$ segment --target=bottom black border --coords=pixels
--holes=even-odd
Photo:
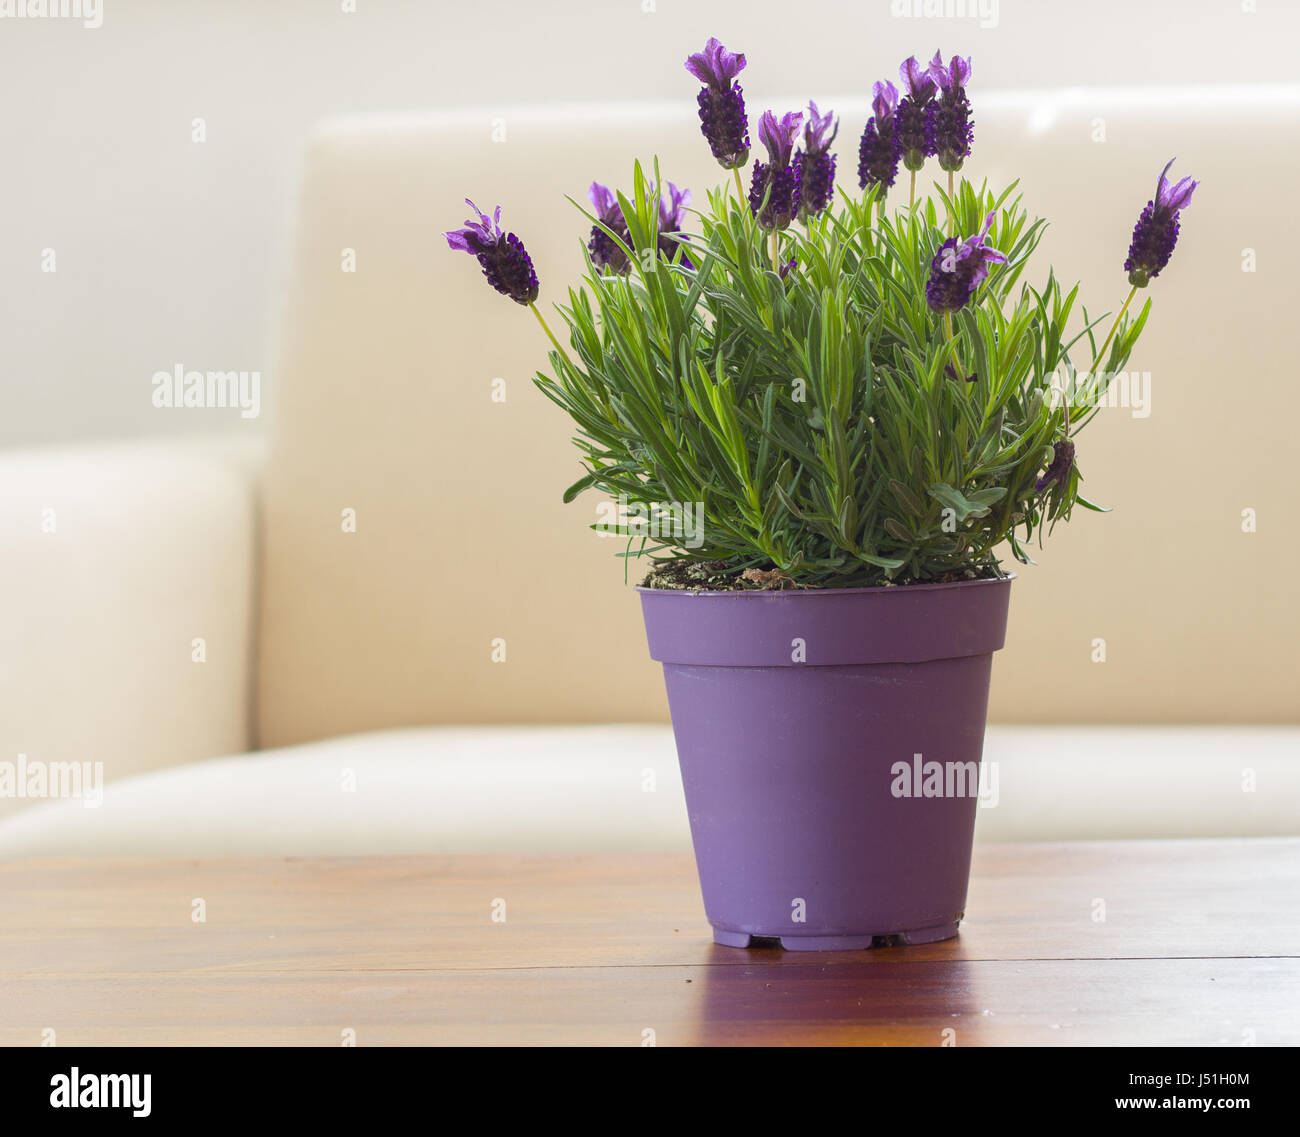
[[[1134,1116],[1145,1126],[1157,1117],[1185,1122],[1200,1116],[1220,1125],[1240,1116],[1260,1123],[1285,1107],[1294,1083],[1294,1050],[1246,1047],[1229,1049],[1051,1048],[791,1049],[779,1047],[746,1050],[739,1063],[734,1049],[717,1048],[695,1053],[680,1068],[672,1058],[618,1058],[613,1051],[551,1054],[508,1048],[468,1051],[475,1070],[467,1077],[465,1053],[452,1058],[439,1048],[57,1048],[11,1048],[0,1053],[5,1124],[72,1119],[97,1125],[111,1118],[137,1124],[185,1124],[284,1118],[298,1125],[369,1122],[408,1115],[450,1121],[462,1110],[480,1108],[494,1128],[514,1111],[534,1123],[546,1114],[557,1121],[583,1117],[608,1125],[643,1124],[657,1109],[688,1125],[703,1120],[710,1100],[728,1110],[728,1119],[769,1126],[828,1121],[846,1109],[869,1129],[879,1123],[926,1125],[939,1119],[994,1122],[1066,1119],[1084,1122]],[[65,1102],[74,1069],[82,1095],[94,1096],[86,1075],[135,1075],[140,1099],[148,1076],[148,1116],[136,1116],[132,1107],[50,1104],[54,1096]],[[126,1083],[95,1081],[110,1092]]]

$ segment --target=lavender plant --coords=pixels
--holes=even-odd
[[[590,488],[621,500],[633,515],[613,528],[630,539],[628,554],[673,562],[709,561],[712,575],[809,587],[844,587],[949,580],[998,574],[1000,547],[1027,563],[1030,542],[1078,507],[1100,508],[1081,495],[1075,437],[1092,417],[1112,375],[1124,368],[1148,318],[1150,301],[1132,316],[1130,301],[1166,267],[1196,181],[1169,184],[1167,165],[1135,228],[1125,267],[1132,289],[1099,346],[1097,334],[1108,318],[1090,318],[1075,284],[1066,289],[1051,270],[1038,287],[1021,279],[1046,225],[1024,210],[1015,184],[997,191],[959,178],[973,138],[969,59],[902,64],[902,90],[879,82],[859,148],[859,195],[834,189],[836,118],[829,112],[763,113],[757,131],[767,159],[755,161],[747,191],[739,173],[749,161],[749,129],[737,75],[747,61],[712,40],[685,65],[698,80],[701,129],[716,159],[735,181],[709,191],[705,208],[688,211],[689,194],[637,163],[628,195],[591,185],[586,277],[557,308],[569,329],[567,348],[551,331],[536,305],[537,279],[522,243],[485,215],[446,235],[451,246],[475,255],[492,287],[531,309],[551,339],[550,374],[538,373],[537,386],[573,418],[586,473],[564,493],[566,502]],[[934,157],[949,181],[918,200],[915,174]],[[901,161],[912,175],[907,206],[887,202]],[[689,526],[690,503],[700,503],[702,528]]]

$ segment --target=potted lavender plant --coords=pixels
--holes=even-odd
[[[653,564],[639,589],[652,657],[663,663],[705,904],[717,942],[737,946],[778,942],[789,950],[867,947],[879,936],[916,944],[954,936],[965,904],[992,653],[1002,647],[1011,582],[999,554],[1027,563],[1030,542],[1083,506],[1076,438],[1137,343],[1150,307],[1130,315],[1132,298],[1166,267],[1196,183],[1163,173],[1133,232],[1126,268],[1132,288],[1116,317],[1095,319],[1050,270],[1041,286],[1021,281],[1045,224],[1028,218],[1014,185],[996,191],[959,177],[972,143],[969,58],[902,64],[902,89],[879,82],[858,149],[857,192],[836,191],[833,112],[763,113],[756,131],[764,153],[750,165],[750,128],[737,76],[747,61],[713,39],[685,65],[700,82],[699,119],[715,159],[734,176],[690,211],[690,194],[636,165],[628,194],[591,186],[586,277],[558,309],[570,332],[561,344],[537,308],[538,280],[522,242],[480,211],[447,241],[477,258],[491,286],[534,312],[553,345],[538,387],[573,418],[586,471],[564,497],[595,488],[620,503],[616,531]],[[934,157],[947,181],[918,197],[917,174]],[[889,200],[901,165],[909,172],[907,199]]]

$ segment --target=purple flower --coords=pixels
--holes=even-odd
[[[898,90],[891,81],[875,82],[873,89],[873,98],[872,107],[874,116],[878,121],[892,119],[898,106],[899,96]]]
[[[899,105],[897,88],[890,82],[878,82],[874,85],[873,116],[868,121],[860,142],[858,171],[860,187],[865,189],[868,185],[879,184],[888,187],[893,185],[902,153],[896,116]]]
[[[658,252],[671,262],[680,245],[665,235],[681,231],[686,207],[691,202],[691,191],[679,188],[673,182],[667,182],[661,192],[658,204]],[[633,247],[629,228],[616,195],[606,186],[593,181],[587,193],[600,223],[616,234],[626,247]],[[626,251],[598,225],[594,225],[588,247],[593,264],[597,267],[622,275],[630,272],[631,264]],[[683,249],[681,263],[693,268]]]
[[[616,194],[606,186],[593,181],[588,190],[588,198],[596,212],[599,219],[603,221],[617,213],[621,213]]]
[[[463,228],[444,233],[450,248],[468,253],[476,257],[488,282],[496,291],[523,305],[531,304],[538,296],[538,280],[531,260],[521,241],[512,233],[503,233],[499,225],[501,209],[498,205],[492,218],[483,213],[467,198],[466,202],[478,216],[478,220],[468,219]]]
[[[929,67],[922,67],[913,55],[901,64],[899,71],[900,79],[907,89],[907,96],[920,105],[928,102],[936,92],[937,84],[931,76]],[[939,58],[938,52],[935,58]]]
[[[1053,443],[1053,458],[1049,466],[1037,480],[1035,489],[1041,491],[1050,487],[1064,484],[1073,467],[1075,454],[1075,444],[1068,440],[1059,440]]]
[[[944,94],[963,91],[969,81],[971,73],[971,62],[970,57],[963,59],[958,56],[953,56],[946,68],[942,62],[941,52],[937,52],[928,69],[930,78],[934,81]]]
[[[1162,172],[1157,189],[1157,201],[1163,207],[1177,212],[1189,205],[1194,191],[1200,183],[1188,176],[1171,186],[1167,178],[1168,170],[1176,159],[1171,159]]]
[[[1145,287],[1167,264],[1174,250],[1179,232],[1179,212],[1190,203],[1193,191],[1200,183],[1186,176],[1172,186],[1166,176],[1175,159],[1171,159],[1159,176],[1155,198],[1148,202],[1135,226],[1129,251],[1124,267],[1128,273],[1130,283],[1137,287]]]
[[[593,181],[588,192],[588,197],[600,222],[619,237],[626,246],[631,247],[631,240],[627,224],[615,194],[606,186]],[[626,253],[611,236],[597,225],[593,225],[588,248],[594,266],[619,274],[626,274],[631,266]]]
[[[725,169],[744,167],[748,159],[750,143],[742,88],[734,78],[747,65],[744,53],[731,53],[715,38],[710,38],[703,51],[691,55],[685,63],[686,69],[704,85],[697,98],[703,135],[709,143],[713,156]]]
[[[990,263],[1006,262],[1006,256],[985,242],[994,216],[990,211],[979,234],[959,243],[954,236],[942,244],[932,260],[931,274],[926,286],[927,301],[932,309],[938,312],[958,311],[970,301],[978,287],[988,276]]]
[[[742,53],[733,53],[727,50],[716,37],[709,39],[703,50],[690,56],[685,63],[686,69],[702,83],[725,90],[746,65],[746,56]]]
[[[689,189],[678,189],[674,183],[667,181],[667,195],[661,193],[658,205],[659,226],[662,233],[680,231],[684,216],[685,207],[689,205],[692,199],[692,195]]]
[[[927,157],[933,155],[928,130],[929,106],[937,90],[937,83],[930,77],[929,69],[920,65],[915,57],[910,57],[900,67],[900,78],[908,92],[899,102],[894,116],[895,130],[903,162],[910,171],[915,172],[922,168]]]
[[[760,120],[759,138],[766,149],[772,164],[782,166],[789,165],[795,139],[803,122],[803,112],[788,112],[779,121],[771,110],[765,112]]]
[[[823,115],[819,112],[815,102],[810,100],[808,120],[804,126],[804,150],[810,153],[822,153],[828,150],[838,132],[838,123],[833,111],[828,111]]]
[[[693,267],[684,247],[665,234],[680,232],[685,218],[685,207],[690,203],[692,196],[690,189],[678,189],[673,182],[666,182],[666,191],[661,189],[658,205],[659,236],[658,249],[662,256],[671,261],[677,250],[681,248],[681,263],[688,267]]]
[[[941,90],[939,98],[927,107],[927,142],[930,152],[938,156],[941,168],[950,172],[960,170],[966,157],[970,155],[973,130],[970,113],[970,105],[965,92],[971,73],[970,59],[954,56],[946,68],[942,62],[941,54],[937,52],[929,67],[930,77]]]
[[[809,119],[804,128],[804,148],[795,155],[794,164],[797,186],[798,215],[804,222],[828,208],[832,201],[836,162],[836,157],[829,153],[829,148],[838,132],[838,123],[833,113],[820,114],[814,101],[809,101]]]
[[[771,110],[764,112],[760,121],[759,136],[768,153],[769,163],[755,162],[749,198],[750,207],[762,227],[772,230],[786,229],[798,211],[799,178],[790,161],[795,138],[803,121],[803,112],[789,112],[778,121]]]

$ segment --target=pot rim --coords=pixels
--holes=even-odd
[[[877,664],[907,664],[990,655],[1004,645],[1011,576],[919,585],[797,591],[686,591],[638,588],[651,657],[663,663],[693,666],[782,668]],[[730,597],[746,597],[744,603],[728,603]]]
[[[652,595],[719,598],[756,596],[765,598],[824,597],[883,594],[887,593],[904,595],[921,592],[968,588],[993,585],[1007,585],[1019,577],[1014,571],[998,577],[944,582],[930,582],[902,585],[887,585],[851,588],[826,588],[775,590],[761,589],[733,590],[685,589],[659,589],[635,585],[634,590],[643,594]]]

